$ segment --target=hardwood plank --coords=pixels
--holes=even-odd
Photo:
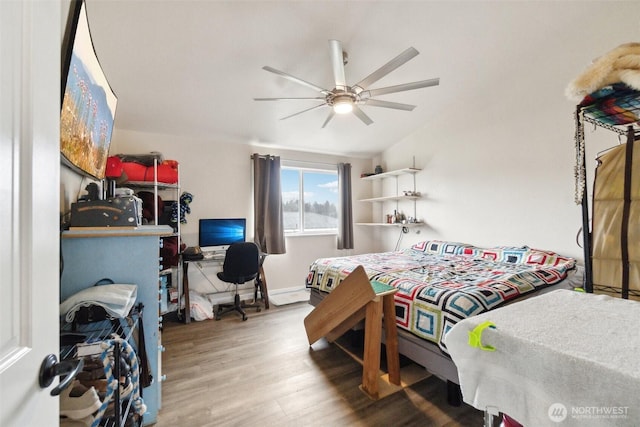
[[[165,320],[162,338],[166,350],[163,354],[163,372],[168,378],[162,384],[162,405],[156,426],[167,427],[186,425],[193,427],[224,426],[299,426],[312,425],[335,426],[459,426],[482,425],[482,413],[466,405],[451,408],[446,401],[446,384],[433,376],[375,402],[359,390],[362,377],[362,366],[339,348],[323,339],[309,346],[303,320],[314,308],[304,302],[265,310],[259,313],[248,311],[249,319],[244,322],[238,317],[228,316],[219,321],[205,321],[186,324]]]

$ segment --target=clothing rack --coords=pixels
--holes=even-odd
[[[585,277],[584,290],[590,293],[594,292],[593,273],[593,231],[590,226],[589,211],[589,198],[586,189],[586,165],[584,127],[585,122],[626,137],[626,159],[632,159],[634,142],[640,138],[640,91],[631,88],[623,84],[616,84],[587,96],[576,108],[575,116],[576,126],[575,134],[576,152],[576,203],[581,204],[584,260],[585,264]],[[621,234],[622,272],[622,285],[620,293],[622,298],[628,298],[630,294],[629,285],[629,255],[627,238],[626,234],[629,226],[629,217],[631,170],[631,161],[626,161],[623,217]],[[603,286],[599,286],[603,291],[616,293],[618,288]],[[637,296],[631,291],[631,295]]]

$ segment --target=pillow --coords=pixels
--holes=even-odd
[[[493,260],[497,262],[502,262],[515,264],[524,263],[530,250],[527,246],[519,247],[504,247],[489,248],[476,248],[476,253],[473,255],[483,258]]]
[[[425,241],[414,244],[411,249],[423,252],[428,253],[443,255],[445,254],[454,255],[462,254],[465,250],[469,248],[474,248],[471,245],[463,243],[434,240],[430,241]]]
[[[575,264],[575,260],[572,258],[562,256],[554,252],[536,249],[530,249],[526,255],[525,264],[534,264],[548,266],[556,266],[562,264],[567,264],[571,267]]]

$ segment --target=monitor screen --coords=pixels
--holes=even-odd
[[[199,219],[199,245],[203,251],[212,250],[226,250],[231,243],[244,242],[246,237],[246,218],[213,218],[211,219]]]
[[[74,4],[63,48],[63,58],[62,102],[60,120],[60,142],[61,162],[78,173],[100,179],[104,178],[114,124],[117,101],[117,97],[111,88],[96,56],[91,37],[85,2],[81,1]]]

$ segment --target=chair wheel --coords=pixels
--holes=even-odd
[[[261,307],[258,307],[256,310],[256,312],[260,312],[261,311]]]
[[[243,315],[242,318],[243,321],[246,321],[247,320],[247,316],[245,315]]]

